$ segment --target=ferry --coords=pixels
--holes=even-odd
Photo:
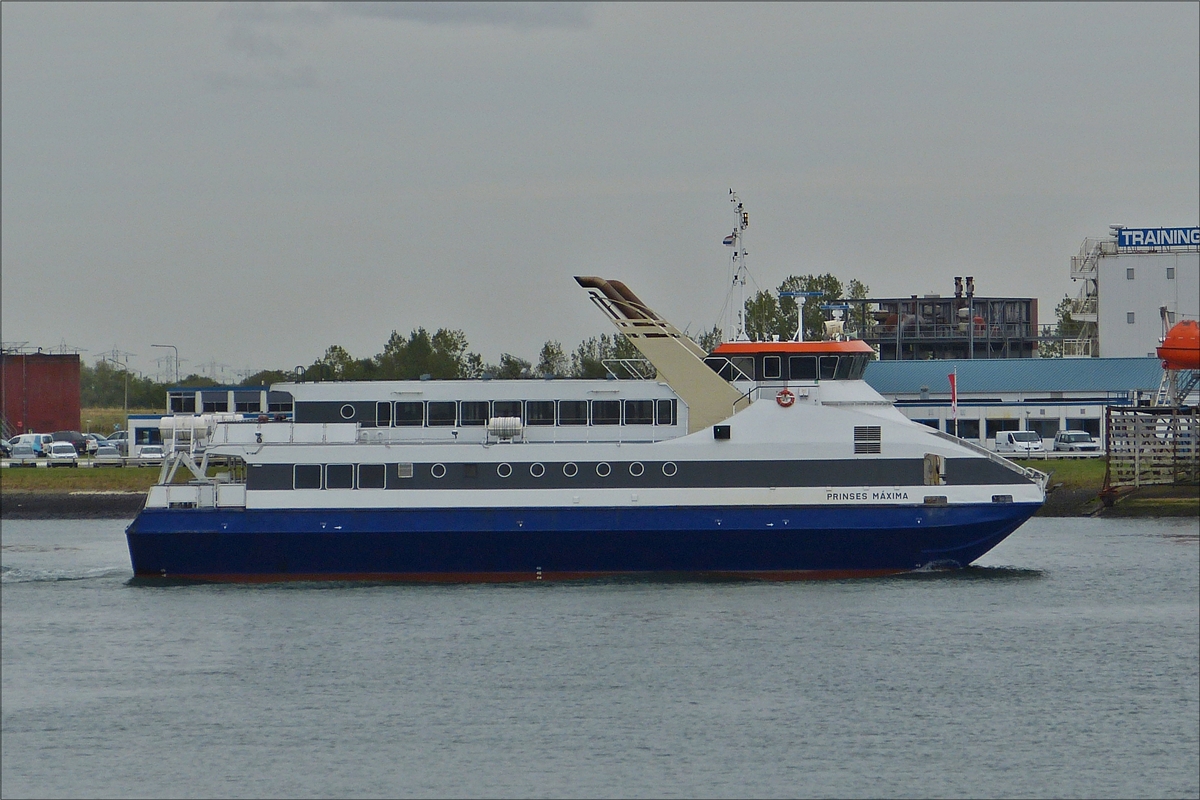
[[[135,577],[221,581],[336,580],[483,581],[553,580],[610,575],[685,575],[774,579],[868,576],[971,564],[1018,527],[1043,504],[1046,476],[959,439],[910,421],[861,379],[872,349],[860,340],[805,342],[726,342],[707,354],[618,282],[581,277],[594,299],[658,370],[654,380],[514,380],[288,383],[271,387],[293,395],[293,417],[215,421],[200,463],[186,450],[171,454],[127,536]],[[209,478],[209,463],[221,460],[231,467]]]
[[[591,299],[654,367],[651,379],[295,382],[271,386],[293,397],[293,414],[212,421],[201,458],[186,449],[170,454],[139,515],[125,531],[136,579],[250,582],[312,580],[479,582],[557,580],[611,576],[724,578],[776,580],[863,577],[967,566],[1011,534],[1043,505],[1047,476],[967,442],[909,420],[861,379],[873,351],[864,341],[839,336],[823,341],[726,341],[707,353],[617,280],[577,277]]]

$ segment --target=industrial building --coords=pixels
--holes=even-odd
[[[1082,329],[1076,337],[1064,341],[1064,354],[1069,357],[1151,357],[1164,332],[1163,308],[1168,327],[1182,319],[1200,319],[1200,227],[1180,228],[1133,228],[1112,225],[1110,237],[1102,239],[1086,238],[1077,256],[1071,258],[1070,277],[1081,285],[1071,309],[1072,319],[1082,324]]]
[[[931,294],[898,298],[847,299],[840,301],[845,307],[830,306],[825,308],[844,313],[843,331],[857,336],[874,348],[880,360],[985,359],[1031,358],[1038,355],[1038,302],[1035,298],[981,297],[975,295],[974,277],[956,277],[953,297]]]
[[[0,356],[0,406],[3,410],[0,435],[5,439],[27,432],[53,432],[63,430],[79,430],[81,414],[81,362],[78,353],[61,354],[37,352],[26,352],[23,348],[4,349]]]
[[[1037,431],[1048,450],[1058,430],[1085,430],[1106,445],[1103,421],[1106,406],[1136,407],[1150,405],[1162,379],[1163,371],[1158,358],[1136,358],[1050,359],[965,359],[934,361],[876,361],[867,366],[863,379],[911,419],[949,433],[955,433],[949,376],[955,373],[958,390],[957,427],[959,437],[993,448],[997,432],[1012,430]]]

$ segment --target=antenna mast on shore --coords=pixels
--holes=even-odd
[[[748,341],[745,322],[745,291],[747,271],[745,263],[746,252],[744,238],[748,224],[748,214],[736,193],[730,188],[730,199],[735,208],[737,223],[732,233],[724,239],[724,244],[733,248],[731,255],[731,264],[732,282],[729,296],[738,295],[737,307],[733,312],[731,328],[734,332],[730,341]]]

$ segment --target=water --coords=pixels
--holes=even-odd
[[[132,587],[121,521],[7,521],[3,522],[1,791],[4,796],[1021,796],[1196,797],[1200,792],[1200,537],[1195,520],[1118,521],[1034,519],[969,571],[876,580],[789,584],[632,582],[490,586],[307,585]]]

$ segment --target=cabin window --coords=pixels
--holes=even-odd
[[[624,423],[627,425],[652,425],[654,421],[654,402],[650,400],[626,400],[624,403],[624,410],[625,416]]]
[[[439,426],[454,426],[456,423],[456,408],[457,404],[453,401],[430,401],[428,404],[428,425],[432,427]]]
[[[360,464],[358,468],[358,488],[363,489],[384,488],[386,472],[385,465],[381,464]]]
[[[789,359],[789,375],[791,380],[816,380],[817,374],[817,368],[816,357],[812,356],[791,356]]]
[[[588,406],[587,401],[558,401],[559,424],[564,426],[571,425],[587,425],[588,421]]]
[[[487,420],[489,412],[489,405],[488,401],[462,401],[460,404],[460,412],[461,424],[464,426],[481,426],[485,424]]]
[[[507,400],[505,401],[494,401],[492,404],[492,414],[493,418],[500,417],[512,417],[521,418],[522,414],[522,402],[518,400]]]
[[[555,425],[555,405],[553,400],[545,400],[543,401],[527,401],[525,405],[527,425],[535,426]]]
[[[765,379],[777,379],[781,378],[782,372],[782,360],[780,356],[775,355],[773,356],[764,356],[762,376]]]
[[[850,379],[855,359],[854,357],[848,356],[842,356],[839,360],[835,375],[835,380],[845,380]]]
[[[676,400],[659,400],[656,402],[657,420],[657,425],[672,425],[676,424]]]
[[[395,403],[395,426],[422,426],[424,413],[423,403],[418,401],[413,402],[406,401]]]
[[[322,469],[320,465],[302,464],[298,464],[294,466],[294,480],[293,484],[296,489],[321,489],[321,483]]]
[[[619,425],[621,421],[621,401],[617,400],[596,400],[592,402],[592,425]]]
[[[1166,280],[1175,280],[1175,267],[1166,267]]]
[[[819,360],[819,380],[830,380],[834,379],[838,364],[839,358],[836,356],[821,356]]]
[[[376,402],[376,423],[378,427],[389,427],[391,424],[391,418],[392,404],[389,402]]]
[[[325,488],[330,489],[348,489],[353,488],[354,470],[354,465],[350,464],[332,464],[326,466],[326,475]]]

